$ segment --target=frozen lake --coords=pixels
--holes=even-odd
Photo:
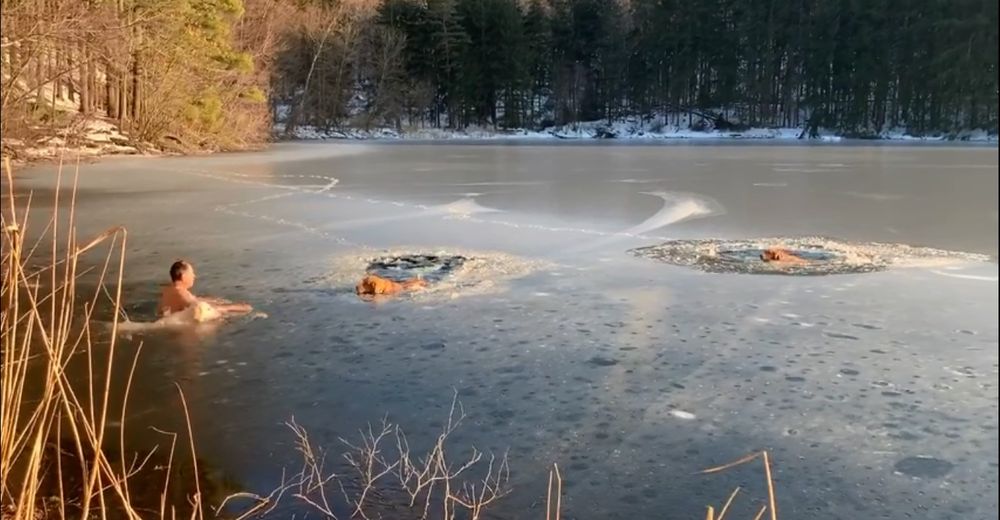
[[[536,144],[279,144],[266,152],[166,159],[111,159],[81,168],[78,210],[84,234],[125,223],[129,230],[126,302],[133,319],[148,319],[171,261],[187,257],[198,267],[196,292],[249,301],[270,318],[236,321],[208,334],[150,334],[123,342],[144,347],[130,409],[132,434],[143,440],[143,424],[171,423],[178,415],[173,381],[180,381],[188,397],[202,457],[218,472],[253,491],[267,491],[296,460],[286,422],[292,416],[335,455],[343,438],[386,415],[405,428],[415,449],[425,448],[441,426],[455,388],[469,415],[453,443],[509,453],[514,492],[493,510],[501,518],[542,518],[548,464],[559,462],[567,482],[564,510],[567,518],[698,518],[740,484],[756,499],[740,507],[744,514],[764,497],[757,465],[706,477],[694,473],[761,449],[771,450],[783,518],[985,518],[996,514],[998,488],[997,147],[726,144],[606,145]],[[670,239],[738,239],[801,235],[830,237],[851,242],[886,242],[989,255],[989,261],[955,259],[889,268],[880,272],[806,277],[708,273],[626,253]],[[468,265],[468,276],[416,297],[373,306],[352,295],[366,263],[383,249],[419,253],[453,252],[482,261]],[[35,190],[35,213],[51,200],[54,167],[23,170],[18,188]]]

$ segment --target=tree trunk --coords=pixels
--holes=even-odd
[[[118,101],[117,105],[118,109],[118,113],[119,127],[124,129],[128,120],[127,111],[128,113],[128,88],[127,75],[125,72],[128,68],[122,67],[116,79],[118,84],[117,92],[118,94]]]
[[[90,102],[91,94],[88,61],[88,56],[85,44],[81,42],[80,47],[78,64],[79,68],[80,100],[80,112],[84,114],[89,114]]]
[[[318,43],[311,62],[304,84],[302,96],[296,106],[291,112],[286,123],[285,134],[290,135],[294,131],[298,118],[305,108],[305,103],[308,96],[310,84],[316,67],[317,62],[322,52],[331,31],[332,31],[334,22],[330,22],[325,29]]]
[[[127,57],[127,53],[123,53],[124,58],[120,64],[115,67],[115,75],[117,99],[116,105],[119,128],[123,131],[125,130],[127,121],[128,91],[127,74],[128,68]],[[117,5],[117,16],[119,20],[123,20],[124,8],[124,0],[118,0]],[[131,24],[131,16],[126,16],[127,22]]]
[[[54,48],[47,53],[46,60],[49,71],[46,77],[51,78],[50,108],[50,121],[54,129],[55,128],[56,120],[56,110],[57,96],[59,83],[55,73],[58,67],[56,50]]]
[[[109,61],[105,61],[105,91],[106,113],[108,118],[114,119],[118,117],[118,108],[117,104],[118,100],[118,96],[116,90],[116,85],[115,76],[112,72],[112,68]]]
[[[131,111],[131,120],[137,121],[141,118],[142,84],[141,80],[142,70],[140,57],[137,51],[132,62],[132,88]]]
[[[87,72],[89,83],[88,87],[90,94],[90,104],[87,113],[91,113],[95,112],[99,105],[100,94],[99,91],[95,65],[93,60],[93,56],[88,52],[87,61]]]

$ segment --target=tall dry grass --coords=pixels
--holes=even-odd
[[[15,179],[9,159],[4,162],[6,204],[2,207],[2,280],[0,338],[2,352],[0,436],[0,501],[4,520],[48,518],[176,517],[178,510],[166,500],[169,481],[165,481],[157,515],[136,509],[129,483],[150,458],[127,458],[124,444],[125,414],[138,352],[134,353],[127,380],[115,380],[114,373],[127,233],[124,227],[114,227],[84,240],[77,235],[76,194],[77,166],[71,186],[62,187],[63,167],[61,162],[51,213],[37,239],[28,241],[31,218],[31,194],[15,194]],[[92,325],[95,311],[111,316],[110,335],[104,333],[99,346]],[[70,378],[67,369],[71,362],[86,362],[84,380]],[[190,505],[192,519],[203,516],[199,493],[195,492]],[[95,289],[89,295],[78,291],[83,280]],[[114,407],[112,396],[124,390],[121,407]],[[168,479],[175,449],[172,443],[166,474]]]
[[[455,460],[448,439],[460,426],[466,417],[456,393],[441,431],[428,451],[419,454],[412,449],[401,427],[385,419],[360,431],[356,441],[339,440],[347,448],[340,456],[346,463],[344,472],[338,472],[328,459],[326,451],[311,440],[307,430],[293,419],[286,424],[294,434],[296,449],[301,458],[300,469],[294,473],[283,473],[281,483],[268,494],[238,493],[229,496],[222,504],[249,502],[235,518],[241,520],[265,516],[276,510],[283,499],[290,498],[298,507],[330,520],[341,518],[400,518],[452,520],[477,520],[486,518],[497,502],[512,493],[507,453],[500,457],[485,454],[473,447],[468,456]],[[769,452],[758,451],[726,464],[699,471],[701,475],[717,474],[761,460],[766,498],[742,498],[755,503],[753,520],[778,520],[777,503]],[[550,467],[544,504],[546,520],[561,520],[563,516],[563,475],[557,463]],[[720,507],[708,505],[705,512],[705,520],[725,520],[732,517],[733,507],[743,489],[737,486]]]

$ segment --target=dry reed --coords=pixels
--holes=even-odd
[[[34,520],[40,516],[107,518],[115,513],[131,520],[147,517],[136,509],[128,481],[141,470],[150,457],[128,461],[123,440],[127,401],[139,351],[134,353],[126,382],[115,379],[114,374],[127,238],[125,227],[113,227],[85,241],[77,235],[76,189],[79,171],[78,163],[69,192],[68,209],[64,209],[63,165],[60,161],[52,209],[48,221],[33,244],[27,243],[31,210],[31,194],[21,208],[16,202],[14,175],[9,158],[3,162],[7,204],[2,207],[2,282],[0,332],[2,359],[0,391],[0,506],[5,520]],[[92,325],[96,311],[107,308],[111,317],[110,335],[98,345]],[[85,380],[72,380],[67,369],[77,356],[85,355]],[[108,453],[114,418],[118,418],[120,457],[113,461]],[[176,508],[166,503],[166,482],[159,517],[176,517]],[[84,275],[95,288],[90,295],[77,292]],[[112,410],[112,396],[124,388],[122,409]],[[196,495],[190,517],[201,518],[201,508]],[[83,257],[104,250],[104,260],[92,261]],[[62,462],[67,455],[75,462],[73,470]],[[173,447],[167,465],[168,479],[173,463]],[[49,502],[57,502],[57,511],[47,511]],[[72,489],[66,483],[78,482]]]

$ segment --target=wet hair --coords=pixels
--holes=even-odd
[[[185,272],[190,269],[190,264],[182,260],[178,260],[171,265],[170,270],[170,277],[172,282],[180,281],[184,273]]]

